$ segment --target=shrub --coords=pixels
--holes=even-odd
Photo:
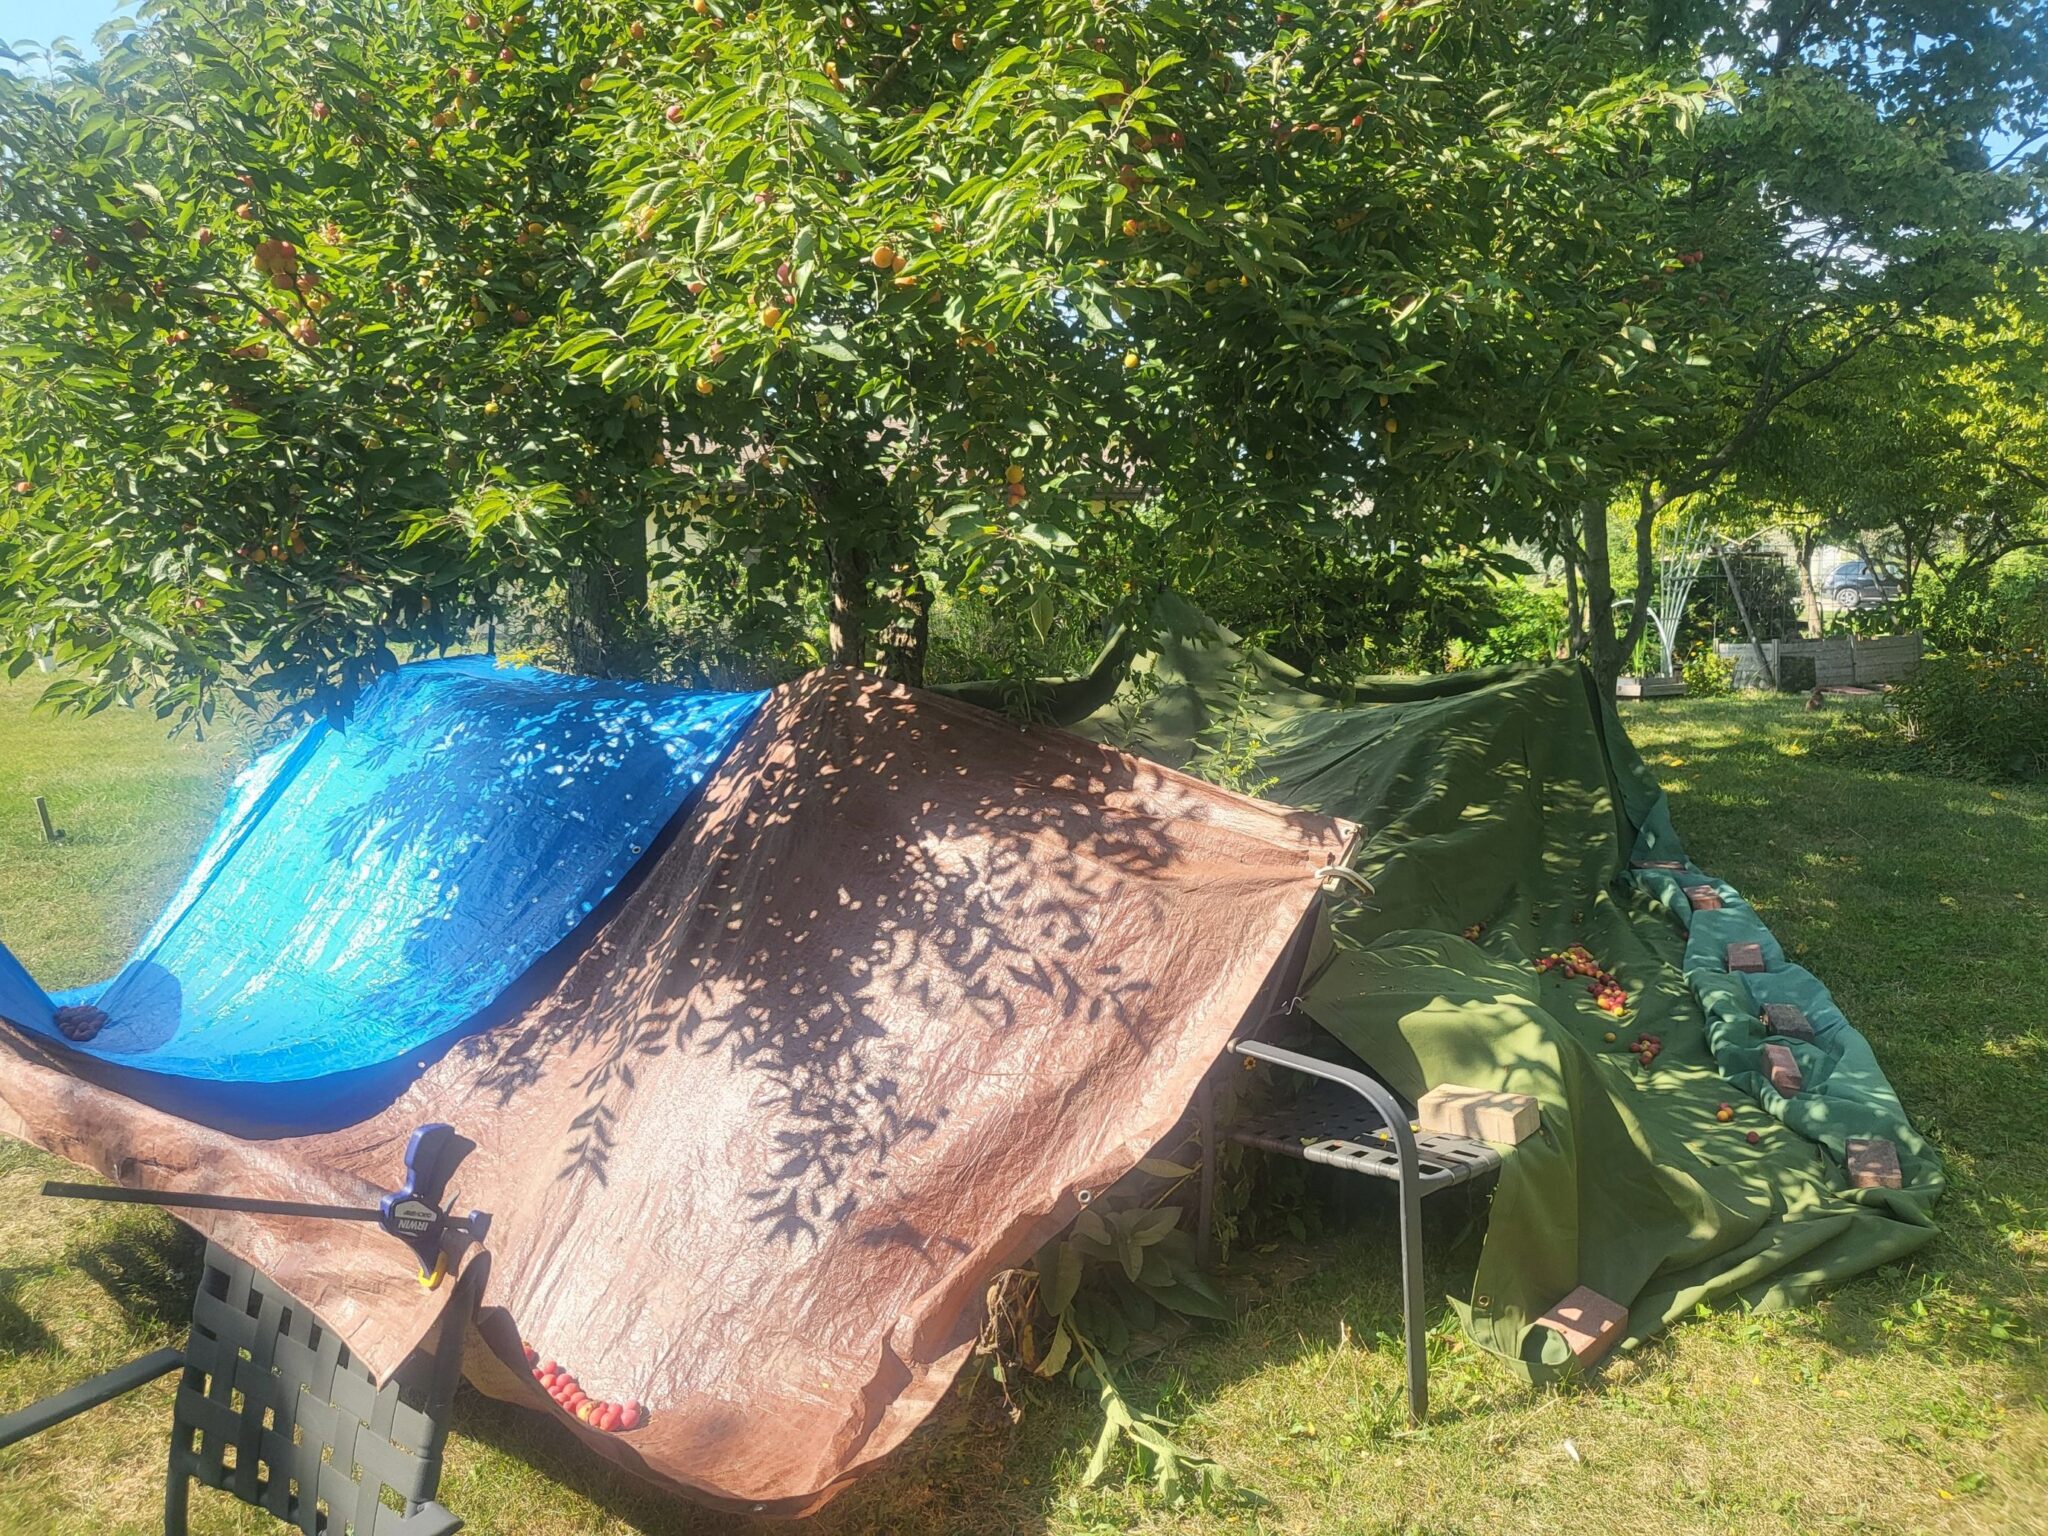
[[[2006,558],[1989,576],[1946,581],[1932,574],[1923,574],[1911,606],[1930,644],[1946,652],[1972,651],[1982,654],[2048,648],[2048,558],[2030,554]]]
[[[1663,654],[1654,623],[1646,623],[1644,630],[1628,659],[1624,671],[1629,675],[1645,677],[1663,675]]]
[[[1904,748],[1924,766],[1965,778],[2036,778],[2048,774],[2048,658],[2037,648],[1998,651],[1982,655],[1955,653],[1927,657],[1913,676],[1893,691],[1885,718],[1872,735],[1871,746]]]
[[[1482,630],[1456,650],[1454,660],[1463,667],[1545,662],[1555,658],[1564,641],[1567,629],[1565,593],[1561,585],[1535,585],[1523,580],[1507,579],[1493,582],[1485,592]]]
[[[1690,695],[1705,697],[1728,695],[1734,692],[1735,661],[1708,646],[1695,650],[1682,660],[1680,668]]]

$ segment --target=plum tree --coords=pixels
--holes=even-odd
[[[444,643],[522,596],[564,614],[572,666],[631,671],[652,580],[817,617],[820,656],[919,677],[933,592],[972,591],[1039,629],[1074,607],[1114,618],[1161,584],[1229,591],[1248,609],[1288,613],[1310,663],[1441,593],[1440,565],[1511,538],[1543,544],[1585,578],[1588,658],[1608,676],[1636,637],[1616,624],[1607,512],[1624,501],[1639,527],[1727,474],[1782,411],[1886,336],[1973,324],[1990,286],[2039,242],[2040,5],[1957,4],[1941,34],[1910,0],[1823,7],[1701,0],[1590,7],[1544,0],[1098,4],[1093,0],[799,0],[644,9],[618,0],[150,3],[91,60],[0,75],[0,474],[29,488],[0,503],[0,657],[17,670],[51,649],[73,662],[56,695],[85,708],[132,696],[203,717],[218,689],[266,687],[333,707],[405,645]]]

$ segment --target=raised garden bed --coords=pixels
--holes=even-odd
[[[1616,679],[1616,697],[1622,699],[1670,698],[1683,696],[1687,690],[1685,680],[1680,674],[1640,676],[1625,675]]]

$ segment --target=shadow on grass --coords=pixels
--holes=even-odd
[[[1077,1495],[1080,1471],[1103,1420],[1093,1390],[1070,1382],[1012,1381],[1017,1414],[981,1365],[972,1361],[943,1403],[899,1448],[815,1516],[799,1525],[704,1509],[585,1453],[555,1421],[465,1388],[456,1405],[454,1432],[594,1505],[601,1514],[648,1536],[707,1536],[784,1529],[825,1536],[1046,1532],[1059,1506]],[[1221,1277],[1242,1315],[1238,1325],[1192,1330],[1163,1354],[1120,1369],[1119,1382],[1132,1406],[1174,1420],[1199,1419],[1203,1408],[1265,1372],[1291,1367],[1347,1330],[1356,1347],[1387,1356],[1385,1400],[1373,1406],[1389,1435],[1405,1429],[1405,1383],[1401,1368],[1398,1233],[1388,1192],[1331,1174],[1331,1186],[1348,1198],[1323,1200],[1329,1227],[1304,1241],[1290,1239],[1242,1253]],[[1429,1295],[1469,1287],[1478,1202],[1454,1194],[1425,1207]],[[1121,1451],[1105,1479],[1105,1497],[1117,1501],[1124,1477],[1143,1478]],[[475,1478],[474,1500],[492,1497],[490,1468],[472,1464],[457,1475]],[[1454,1398],[1445,1397],[1432,1420],[1446,1426],[1466,1416]],[[444,1500],[459,1511],[465,1488],[444,1484]],[[1198,1423],[1175,1434],[1191,1450],[1200,1444]],[[1256,1477],[1243,1492],[1258,1495]]]
[[[203,1242],[194,1230],[173,1221],[121,1226],[112,1233],[73,1248],[65,1260],[101,1287],[125,1315],[171,1331],[181,1330],[190,1319],[203,1256]]]
[[[56,1334],[15,1298],[29,1282],[54,1279],[64,1285],[74,1284],[77,1273],[100,1286],[125,1316],[144,1322],[157,1331],[182,1331],[190,1317],[201,1245],[196,1233],[171,1222],[134,1222],[117,1225],[114,1230],[71,1245],[43,1261],[0,1267],[0,1355],[65,1354],[67,1350]]]
[[[993,1383],[964,1372],[961,1385],[899,1448],[818,1514],[798,1523],[703,1508],[679,1494],[667,1493],[580,1449],[566,1429],[540,1415],[488,1398],[465,1385],[455,1407],[454,1431],[560,1486],[642,1536],[721,1536],[725,1533],[801,1531],[808,1536],[851,1536],[855,1533],[935,1533],[998,1532],[1037,1536],[1048,1529],[1049,1509],[1063,1493],[1054,1471],[1077,1449],[1084,1455],[1096,1427],[1093,1398],[1075,1390],[1042,1386],[1027,1390],[1026,1411],[1013,1421]],[[444,1486],[444,1500],[454,1506],[460,1492]]]
[[[0,1270],[0,1352],[17,1355],[44,1353],[57,1347],[55,1336],[38,1320],[15,1300],[15,1293],[25,1281],[47,1273],[41,1266],[10,1266]]]

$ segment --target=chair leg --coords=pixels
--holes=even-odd
[[[166,1481],[164,1511],[164,1536],[188,1536],[189,1497],[192,1480],[188,1469],[174,1451]]]
[[[1418,1426],[1427,1421],[1428,1408],[1426,1318],[1423,1279],[1420,1189],[1412,1182],[1404,1179],[1399,1183],[1403,1322],[1410,1420]]]

